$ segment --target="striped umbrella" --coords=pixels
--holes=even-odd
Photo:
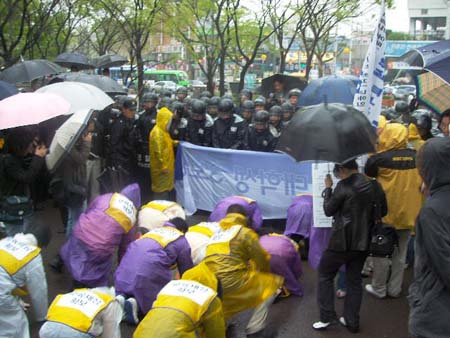
[[[417,90],[417,98],[419,102],[425,105],[437,113],[441,114],[446,110],[450,108],[450,84],[437,75],[431,72],[426,72],[415,77],[416,86]]]

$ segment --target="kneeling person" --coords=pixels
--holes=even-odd
[[[138,326],[134,334],[133,338],[195,338],[199,336],[206,338],[225,338],[225,324],[222,307],[219,283],[217,279],[204,263],[202,263],[184,273],[182,280],[175,280],[168,283],[160,292],[150,311]]]

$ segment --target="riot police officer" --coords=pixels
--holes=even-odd
[[[219,97],[215,96],[213,97],[211,97],[208,103],[207,108],[207,112],[213,119],[213,120],[217,118],[218,111],[218,107],[220,102],[221,101]]]
[[[201,91],[200,98],[207,97],[209,100],[212,96],[211,93],[207,90],[206,90],[202,92]]]
[[[136,172],[137,159],[136,152],[138,141],[138,137],[135,122],[136,122],[135,117],[137,106],[136,100],[130,97],[123,98],[122,104],[121,115],[113,121],[111,125],[110,146],[110,155],[109,164],[121,173],[117,176],[118,186],[123,187],[133,182]]]
[[[295,111],[295,108],[290,102],[286,102],[281,105],[282,113],[282,124],[283,128],[287,126],[290,122],[292,118]]]
[[[255,108],[253,101],[247,100],[242,103],[240,114],[247,123],[249,126],[252,122],[252,118],[254,111],[254,106]]]
[[[182,86],[176,90],[176,100],[180,102],[184,102],[188,95],[188,91],[186,87]]]
[[[266,103],[266,99],[262,96],[258,96],[254,101],[254,111],[256,112],[261,110],[265,110]]]
[[[278,138],[273,135],[269,128],[269,113],[263,110],[255,113],[253,125],[249,127],[248,135],[246,145],[248,150],[258,151],[265,152],[273,152],[277,144]]]
[[[185,135],[187,126],[187,121],[185,117],[185,104],[179,101],[175,101],[172,105],[170,109],[173,113],[172,120],[169,130],[170,135],[173,140],[182,141],[185,139]]]
[[[188,119],[186,134],[185,139],[189,142],[193,144],[201,146],[210,147],[212,142],[212,132],[213,120],[206,112],[206,105],[203,101],[199,100],[193,100],[191,104],[191,113]]]
[[[151,131],[156,124],[157,111],[156,107],[158,103],[158,96],[152,93],[144,94],[143,101],[143,105],[144,111],[140,113],[137,123],[138,134],[139,138],[139,145],[137,153],[137,178],[141,189],[142,201],[148,201],[151,197],[151,184],[149,150],[149,136]]]
[[[289,102],[295,109],[298,105],[298,101],[302,92],[300,89],[296,88],[294,88],[288,92],[288,96]]]
[[[271,126],[271,131],[275,137],[279,137],[281,135],[282,125],[282,116],[283,112],[281,107],[277,105],[270,107],[269,114],[269,122]]]
[[[243,118],[235,114],[234,113],[234,105],[232,101],[228,99],[222,99],[218,108],[218,117],[214,122],[212,134],[212,143],[214,148],[235,149],[244,149],[245,141],[246,140],[247,126]]]

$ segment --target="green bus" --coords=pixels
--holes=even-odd
[[[175,70],[145,70],[144,73],[144,82],[151,81],[157,82],[162,81],[170,81],[174,82],[180,86],[189,86],[190,83],[188,77],[187,73],[185,71]]]

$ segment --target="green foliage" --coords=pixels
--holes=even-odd
[[[407,33],[403,32],[397,32],[389,30],[387,30],[387,40],[401,40],[403,41],[414,40],[414,37]]]

